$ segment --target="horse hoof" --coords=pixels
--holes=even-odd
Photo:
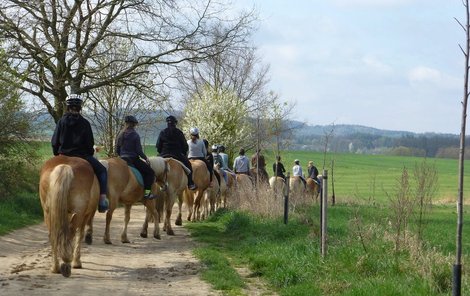
[[[85,237],[85,240],[86,244],[91,245],[92,243],[92,241],[93,239],[91,234],[87,234]]]
[[[155,235],[154,238],[160,240],[161,240],[161,236],[158,234],[159,235]]]
[[[130,241],[128,240],[123,240],[120,242],[125,243],[130,243]]]
[[[175,225],[180,226],[182,226],[182,220],[181,219],[177,219],[175,222]]]
[[[143,238],[147,238],[148,237],[147,233],[140,233],[140,236]]]
[[[174,231],[172,229],[167,231],[167,235],[175,235]]]
[[[69,264],[62,263],[60,267],[60,273],[65,277],[70,277],[71,273],[71,265]]]

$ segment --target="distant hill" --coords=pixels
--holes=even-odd
[[[328,151],[370,154],[408,155],[416,156],[458,158],[459,136],[453,134],[431,133],[417,133],[406,131],[385,130],[359,125],[348,125],[344,124],[332,125],[307,125],[301,122],[293,121],[288,123],[293,133],[288,136],[289,140],[288,150],[300,150],[321,151],[325,150],[325,143],[328,137]],[[166,114],[160,113],[150,114],[149,118],[157,118],[159,122],[147,125],[143,119],[141,130],[141,137],[148,143],[155,143],[157,135],[166,125],[164,121]],[[43,139],[49,139],[52,134],[55,125],[51,117],[47,114],[34,114],[36,129]],[[470,157],[470,153],[465,154]]]
[[[358,125],[316,125],[312,126],[303,124],[299,122],[292,122],[291,126],[295,130],[290,149],[297,150],[304,150],[323,151],[325,148],[325,143],[328,137],[328,150],[332,151],[371,154],[383,154],[454,158],[458,157],[459,136],[453,134],[431,133],[417,133],[405,131],[397,131],[383,130],[375,128]]]

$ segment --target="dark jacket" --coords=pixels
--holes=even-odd
[[[143,151],[141,143],[139,134],[135,130],[134,128],[128,128],[119,134],[116,143],[116,152],[120,157],[125,158],[135,158],[139,157],[145,160],[148,158]]]
[[[280,162],[278,162],[273,164],[273,171],[276,177],[277,176],[284,177],[284,172],[286,171],[282,163]],[[277,170],[276,172],[276,168],[277,166]]]
[[[94,141],[93,134],[90,123],[80,114],[66,113],[58,122],[51,140],[52,147],[54,156],[55,155],[61,154],[69,156],[77,156],[82,157],[94,155]]]
[[[189,148],[185,137],[184,136],[183,132],[176,127],[171,125],[161,131],[157,140],[156,144],[156,148],[160,156],[165,156],[172,155],[176,157],[180,157],[181,155],[186,156]]]
[[[314,166],[312,166],[308,168],[308,177],[309,177],[316,180],[318,177],[318,173],[319,175],[318,169]]]

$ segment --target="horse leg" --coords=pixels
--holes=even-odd
[[[59,264],[58,253],[57,245],[51,245],[51,252],[52,264],[50,270],[53,273],[58,273],[60,272],[59,268]]]
[[[86,244],[91,245],[93,240],[93,226],[94,212],[87,221],[85,236],[85,240]]]
[[[146,211],[144,222],[141,231],[140,235],[142,238],[146,238],[148,237],[147,228],[148,230],[149,214],[149,210],[146,210]]]
[[[167,194],[168,198],[166,202],[166,212],[165,219],[166,233],[169,235],[175,235],[175,234],[171,226],[171,219],[172,209],[175,201],[173,197],[175,193]]]
[[[113,213],[115,209],[116,208],[110,207],[106,214],[106,221],[104,237],[103,239],[105,244],[112,244],[110,237],[110,225],[112,218]]]
[[[175,221],[175,225],[180,226],[182,226],[182,206],[183,202],[182,197],[180,194],[178,197],[178,213],[177,217]]]
[[[130,242],[127,236],[127,230],[128,224],[130,220],[130,214],[131,206],[133,205],[127,204],[126,203],[125,208],[124,227],[121,234],[121,242],[124,243],[130,243]]]
[[[161,237],[159,231],[159,219],[158,214],[156,209],[155,200],[146,200],[145,199],[144,204],[146,208],[146,216],[144,224],[146,224],[145,227],[145,233],[147,236],[147,232],[148,221],[149,217],[153,217],[154,224],[154,228],[153,237],[157,239],[161,239]],[[142,237],[142,232],[141,235]]]
[[[75,268],[82,268],[81,255],[81,242],[84,235],[84,231],[85,225],[81,225],[75,234],[75,235],[73,243],[73,254],[72,267]]]
[[[188,212],[187,221],[191,221],[193,212],[194,200],[194,193],[189,191],[190,190],[186,190],[184,193],[184,197],[186,198],[186,202],[188,210]]]

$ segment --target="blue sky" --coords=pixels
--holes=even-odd
[[[259,14],[260,21],[258,30],[253,39],[264,62],[270,65],[270,80],[269,88],[279,94],[282,100],[296,103],[292,118],[312,124],[356,124],[390,130],[402,130],[416,132],[460,133],[463,91],[464,57],[459,47],[465,43],[465,34],[454,18],[464,23],[465,9],[460,0],[245,0],[233,1],[239,7],[255,7]]]

